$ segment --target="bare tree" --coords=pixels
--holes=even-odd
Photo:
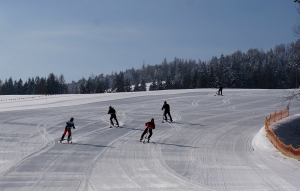
[[[297,26],[296,24],[293,28],[293,31],[295,35],[295,36],[300,37],[300,18],[298,18],[298,21]],[[298,3],[297,8],[296,8],[299,15],[300,15],[300,0],[294,0],[294,2]]]
[[[288,103],[288,107],[290,107],[290,102],[293,100],[300,101],[300,90],[293,90],[295,91],[288,92],[284,95],[280,97],[283,104],[287,102]]]

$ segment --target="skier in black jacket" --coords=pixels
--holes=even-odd
[[[168,113],[171,122],[172,122],[172,118],[170,112],[170,108],[169,103],[168,105],[166,101],[165,100],[163,107],[160,109],[163,110],[164,108],[164,117],[167,122],[167,115]]]
[[[114,124],[112,120],[113,119],[115,119],[116,122],[118,127],[119,127],[119,125],[118,121],[116,117],[116,113],[115,109],[111,106],[109,106],[109,109],[108,114],[112,115],[111,116],[110,118],[111,124],[112,126],[110,127],[114,126]]]
[[[218,95],[221,95],[222,97],[222,90],[223,88],[221,84],[219,82],[218,87]]]

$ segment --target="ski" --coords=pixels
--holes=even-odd
[[[145,141],[144,139],[143,144],[150,143],[156,144],[154,143],[156,142]]]
[[[70,144],[74,145],[76,143],[72,142],[64,142],[59,140],[58,142],[62,144]]]
[[[75,144],[72,142],[72,138],[67,142],[62,142],[69,139],[58,140],[60,141],[57,141],[63,144]]]
[[[174,121],[170,121],[166,120],[167,123],[172,123]],[[163,120],[162,123],[165,123]]]
[[[111,124],[110,123],[110,128],[115,127],[121,127],[119,125]]]
[[[148,136],[148,130],[144,137],[140,139],[140,143],[141,142],[145,143],[147,141],[145,140],[149,138],[147,138]],[[148,141],[149,143],[149,140]]]
[[[144,145],[146,142],[149,143],[150,140],[146,137],[148,137],[148,132],[145,137],[144,136],[143,141]],[[148,141],[146,141],[147,139]]]

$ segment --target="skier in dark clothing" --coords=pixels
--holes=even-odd
[[[171,122],[172,122],[172,118],[170,112],[170,108],[169,103],[168,105],[166,101],[165,100],[163,107],[160,109],[163,110],[164,108],[164,118],[167,122],[167,115],[168,113]]]
[[[71,121],[66,122],[66,124],[65,129],[60,141],[61,142],[63,141],[66,134],[68,131],[68,137],[67,141],[69,142],[72,138],[71,137],[71,128],[73,127],[74,130],[75,128],[75,126],[73,120],[74,122],[74,118],[72,116],[70,120]]]
[[[219,91],[218,89],[218,95],[222,95],[222,89],[223,89],[221,84],[219,82],[218,87]]]
[[[140,139],[140,143],[143,139],[144,135],[148,132],[149,132],[148,141],[149,142],[152,135],[152,129],[155,129],[154,117],[153,119],[152,117],[151,121],[145,123],[146,128],[142,134]]]
[[[112,126],[110,127],[114,126],[114,124],[112,120],[113,119],[115,119],[116,122],[118,127],[119,127],[119,125],[118,121],[116,117],[116,112],[114,108],[110,106],[109,107],[108,115],[109,113],[111,115],[110,119],[111,123]]]

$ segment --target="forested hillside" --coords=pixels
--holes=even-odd
[[[171,61],[163,60],[161,64],[152,65],[144,63],[140,69],[136,69],[132,68],[125,71],[115,72],[106,75],[102,74],[96,75],[92,75],[87,78],[83,78],[76,82],[66,83],[63,73],[58,77],[51,72],[48,77],[34,77],[28,78],[25,82],[21,79],[17,80],[10,78],[0,82],[0,94],[4,95],[19,94],[50,94],[73,93],[101,93],[113,91],[115,92],[134,91],[145,91],[147,81],[152,83],[150,90],[177,89],[210,88],[215,88],[219,82],[226,88],[259,88],[268,89],[295,88],[299,86],[300,60],[300,38],[297,41],[289,44],[276,45],[273,49],[266,51],[252,48],[245,52],[237,51],[230,55],[213,56],[211,60],[207,61],[184,59],[175,58]],[[133,84],[135,89],[130,89]]]

